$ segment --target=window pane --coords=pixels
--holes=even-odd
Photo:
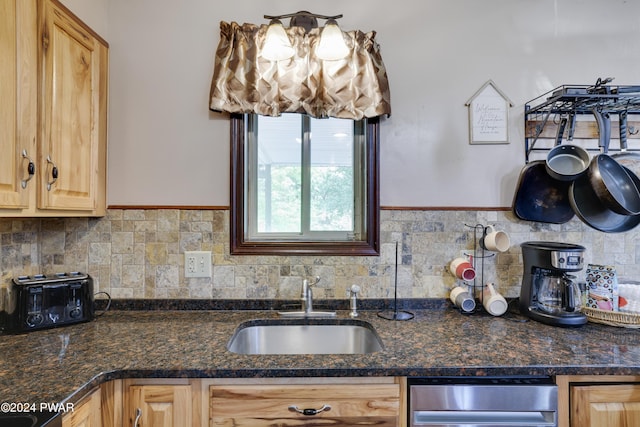
[[[303,114],[284,114],[279,117],[231,114],[231,198],[230,215],[231,255],[265,255],[269,254],[292,255],[379,255],[379,197],[377,184],[379,141],[379,118],[358,121],[331,119],[314,120]],[[345,181],[344,185],[332,185],[336,177]],[[331,187],[341,188],[332,192]]]
[[[354,231],[354,200],[353,121],[338,119],[311,119],[310,168],[310,230],[315,231]]]
[[[258,123],[259,137],[257,157],[258,167],[257,204],[257,231],[273,233],[288,232],[301,232],[301,193],[302,189],[301,180],[301,122],[300,115],[291,115],[277,117],[259,116]]]

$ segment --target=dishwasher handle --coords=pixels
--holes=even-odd
[[[455,427],[476,426],[481,425],[484,427],[502,427],[506,426],[515,427],[532,427],[557,426],[556,414],[555,411],[495,411],[490,410],[486,411],[412,411],[412,426]]]

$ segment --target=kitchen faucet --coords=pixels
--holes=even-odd
[[[307,315],[313,312],[313,293],[311,288],[315,285],[320,281],[320,277],[316,275],[315,281],[310,284],[308,279],[304,279],[302,285],[301,299],[302,305],[301,310]]]
[[[312,287],[316,285],[320,281],[320,277],[316,276],[312,283],[307,279],[303,279],[300,298],[301,304],[301,311],[279,311],[278,314],[284,317],[308,318],[309,317],[336,317],[336,311],[314,311],[313,306],[313,294]]]

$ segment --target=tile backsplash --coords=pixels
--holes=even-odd
[[[521,242],[532,240],[545,240],[583,244],[586,248],[586,263],[615,265],[620,276],[633,279],[640,278],[638,231],[616,234],[607,234],[592,230],[577,219],[561,225],[520,221],[509,211],[461,211],[381,210],[381,255],[376,257],[314,256],[229,256],[229,210],[127,209],[110,209],[104,218],[30,219],[0,218],[0,286],[7,286],[14,275],[82,271],[94,276],[96,291],[107,291],[113,298],[246,299],[293,299],[299,297],[301,279],[318,275],[322,279],[315,290],[315,297],[323,299],[346,299],[346,290],[353,284],[361,286],[361,298],[393,298],[397,241],[398,247],[398,297],[403,298],[445,298],[457,280],[448,272],[448,263],[463,251],[473,253],[475,224],[491,225],[510,234],[511,248],[505,253],[485,253],[484,264],[476,257],[478,279],[481,271],[485,281],[494,282],[498,291],[509,297],[518,297],[522,274]],[[184,278],[184,250],[213,251],[213,278]]]

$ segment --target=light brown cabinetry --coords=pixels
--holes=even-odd
[[[393,427],[403,425],[404,387],[399,380],[390,378],[371,381],[352,379],[342,381],[335,379],[331,382],[309,379],[295,383],[280,383],[276,380],[250,383],[217,384],[210,386],[210,416],[211,426],[263,427],[275,425],[282,426],[330,425],[335,426],[356,426],[371,425]]]
[[[4,12],[1,16],[3,41],[1,47],[4,58],[10,58],[0,66],[3,77],[0,89],[3,98],[11,101],[0,117],[0,124],[3,128],[0,144],[0,216],[103,216],[106,208],[106,172],[108,44],[67,9],[56,0],[0,0]],[[28,181],[30,160],[33,164],[34,177]]]
[[[141,379],[137,380],[123,380],[124,395],[122,425],[129,427],[182,427],[186,426],[201,427],[207,426],[205,417],[201,417],[203,397],[201,391],[201,380],[195,379]]]
[[[102,421],[101,417],[102,413],[101,396],[101,392],[98,388],[73,407],[73,411],[63,416],[62,421],[62,427],[102,427]]]
[[[0,77],[0,97],[2,104],[0,111],[0,206],[18,210],[27,208],[29,204],[29,191],[35,185],[33,180],[29,182],[29,155],[35,159],[36,154],[37,106],[37,46],[36,41],[37,21],[36,0],[0,0]]]
[[[133,417],[132,424],[134,427],[143,426],[155,427],[192,426],[192,420],[191,388],[187,385],[182,386],[178,385],[142,385],[138,386],[131,386],[129,390],[129,399],[130,409],[128,412],[129,418]]]
[[[602,427],[633,426],[640,425],[640,377],[634,376],[561,376],[556,379],[559,389],[559,427]]]
[[[618,385],[597,385],[573,386],[571,390],[571,426],[592,427],[600,426],[615,427],[640,426],[640,384],[620,384]]]
[[[104,210],[106,152],[107,44],[67,10],[56,1],[41,1],[41,12],[39,16],[41,52],[40,79],[41,84],[40,123],[41,138],[39,155],[40,173],[38,207],[42,209],[58,209],[91,212]]]
[[[111,381],[102,385],[103,427],[133,427],[139,414],[137,427],[177,426],[181,427],[248,426],[257,427],[271,425],[300,427],[305,425],[362,426],[406,427],[406,382],[404,378],[323,378],[210,379],[131,379]],[[302,411],[310,409],[321,409],[324,404],[332,408],[313,415],[301,414],[288,408],[294,405]]]

